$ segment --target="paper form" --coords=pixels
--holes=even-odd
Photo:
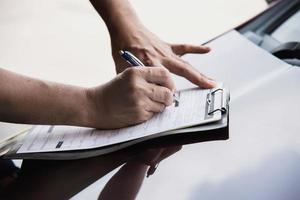
[[[209,119],[205,119],[206,112],[205,111],[207,94],[211,91],[208,89],[205,90],[197,88],[185,90],[178,92],[179,104],[174,104],[166,108],[164,112],[157,114],[148,121],[141,124],[125,128],[114,130],[100,130],[89,128],[66,126],[46,126],[42,125],[36,126],[27,134],[24,142],[17,153],[49,152],[59,151],[78,150],[96,148],[127,141],[167,131],[201,124],[213,121],[221,120],[221,113],[217,112]],[[219,99],[215,101],[222,101]]]

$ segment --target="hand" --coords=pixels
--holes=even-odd
[[[162,112],[165,108],[167,106],[171,105],[173,101],[173,92],[175,88],[169,73],[165,68],[159,67],[139,68],[141,67],[132,67],[127,69],[111,81],[99,87],[89,89],[87,93],[91,103],[90,116],[89,115],[90,126],[103,129],[111,129],[124,127],[144,122],[152,117],[156,113]]]
[[[182,44],[181,45],[177,44],[174,45],[168,44],[162,41],[155,35],[149,31],[145,28],[135,27],[136,31],[131,32],[129,28],[120,33],[120,29],[118,34],[111,34],[112,46],[112,54],[115,62],[117,74],[126,69],[130,65],[120,58],[119,50],[127,50],[131,52],[137,56],[146,66],[158,66],[165,67],[171,72],[178,75],[182,76],[186,78],[193,83],[203,88],[211,88],[215,86],[215,81],[212,79],[207,77],[199,72],[194,68],[187,62],[179,57],[187,53],[198,53],[202,54],[207,53],[211,50],[208,47]]]

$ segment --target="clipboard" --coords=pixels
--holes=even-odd
[[[215,88],[210,90],[206,97],[205,116],[207,123],[195,126],[172,130],[136,139],[107,146],[89,149],[76,150],[53,152],[20,153],[18,151],[24,142],[24,140],[29,132],[24,132],[8,140],[0,145],[0,152],[3,158],[16,159],[39,159],[62,160],[69,160],[87,158],[106,154],[125,149],[137,149],[141,148],[171,145],[181,145],[214,140],[225,140],[229,138],[229,105],[230,97],[228,88],[221,87],[223,88]],[[216,115],[221,115],[220,120],[214,121],[209,120]],[[222,99],[220,101],[216,99]],[[49,127],[53,130],[53,128]]]

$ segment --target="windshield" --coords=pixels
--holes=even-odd
[[[299,11],[292,16],[285,22],[278,27],[272,34],[273,37],[280,42],[283,43],[296,41],[300,41],[300,11]]]

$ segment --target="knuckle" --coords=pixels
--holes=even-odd
[[[123,84],[126,84],[131,92],[135,91],[135,90],[139,89],[138,86],[138,80],[139,78],[138,71],[134,69],[130,70],[126,70],[124,74],[124,81],[127,82]]]
[[[143,61],[146,66],[150,66],[154,64],[153,63],[152,59],[148,56],[149,57],[144,58]]]
[[[131,45],[128,49],[133,52],[140,56],[146,56],[147,54],[151,54],[152,50],[151,52],[151,48],[143,46],[137,45]]]
[[[164,67],[160,67],[158,68],[161,76],[165,77],[169,77],[170,76],[170,72]]]
[[[181,44],[177,47],[182,51],[186,51],[186,49],[187,49],[185,44]]]
[[[171,76],[169,70],[164,67],[154,67],[156,76],[157,76],[162,80],[165,82],[168,82],[171,78]]]
[[[146,71],[144,72],[148,74],[148,76],[153,77],[155,73],[156,68],[154,67],[148,67],[146,68],[142,68]]]
[[[153,64],[152,59],[156,54],[154,50],[153,52],[153,49],[148,47],[137,45],[131,45],[131,46],[126,49],[128,49],[134,53],[146,66],[149,66]]]
[[[153,87],[152,86],[149,90],[149,93],[151,97],[155,96],[156,92],[155,88]]]
[[[162,78],[166,81],[170,80],[171,78],[170,73],[167,71],[163,71],[161,74]]]
[[[134,79],[139,76],[139,70],[137,68],[131,67],[132,68],[127,68],[124,72],[124,76],[129,80]]]
[[[147,113],[146,113],[142,110],[137,110],[136,115],[136,121],[139,123],[146,121],[149,117],[148,117]]]

